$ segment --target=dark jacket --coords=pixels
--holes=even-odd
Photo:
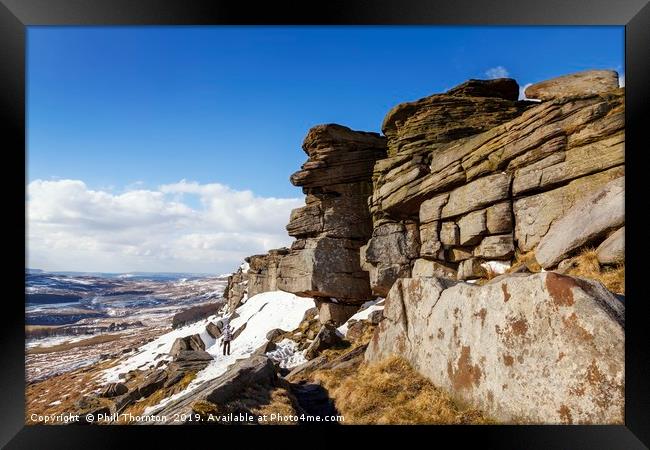
[[[222,331],[222,337],[224,341],[228,341],[232,340],[232,334],[233,330],[231,326],[229,325],[230,324],[226,325]]]

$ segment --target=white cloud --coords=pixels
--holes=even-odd
[[[624,74],[619,76],[619,87],[625,87],[625,76]]]
[[[518,99],[521,100],[526,100],[525,91],[528,87],[532,85],[532,83],[528,83],[519,87],[519,95]]]
[[[505,78],[509,77],[509,73],[507,69],[505,67],[501,66],[496,66],[486,70],[485,74],[488,78],[492,79],[501,78]]]
[[[285,231],[291,209],[302,206],[303,200],[295,198],[258,197],[250,191],[237,191],[218,183],[204,184],[186,181],[160,186],[157,190],[132,189],[120,194],[91,189],[81,180],[36,180],[28,184],[27,212],[28,216],[28,267],[43,269],[116,272],[129,271],[162,271],[222,273],[234,270],[245,256],[288,244],[292,241]]]

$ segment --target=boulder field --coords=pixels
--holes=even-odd
[[[402,355],[423,375],[455,397],[486,411],[499,421],[523,423],[623,423],[624,390],[624,304],[597,281],[560,274],[558,268],[591,248],[604,268],[624,265],[624,141],[625,90],[619,87],[617,72],[599,70],[580,72],[533,84],[525,89],[526,100],[519,100],[519,86],[514,79],[470,80],[450,90],[391,108],[381,126],[382,134],[357,131],[335,124],[318,125],[309,131],[302,147],[309,158],[289,180],[305,192],[305,206],[292,210],[286,230],[295,239],[290,247],[251,257],[230,277],[225,295],[231,312],[253,294],[278,289],[314,299],[321,324],[341,325],[365,302],[385,296],[385,318],[378,327],[364,357],[375,362],[394,354]],[[526,260],[526,267],[504,274],[513,264]]]

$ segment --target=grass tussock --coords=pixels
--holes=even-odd
[[[541,272],[542,268],[535,258],[534,251],[525,252],[523,253],[517,250],[512,264],[510,268],[505,271],[505,273],[511,273],[515,272],[523,266],[527,268],[529,272],[534,273]]]
[[[419,374],[402,358],[393,357],[372,365],[362,364],[356,369],[326,370],[314,372],[313,377],[325,387],[335,402],[336,407],[344,419],[344,424],[484,424],[493,423],[479,411],[461,407],[447,394],[433,385],[430,381]]]
[[[625,264],[623,263],[613,266],[601,266],[597,258],[596,250],[592,248],[586,248],[578,255],[572,259],[571,267],[567,270],[566,274],[569,275],[596,280],[602,283],[606,288],[612,292],[621,294],[625,294]]]

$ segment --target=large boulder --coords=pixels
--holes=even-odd
[[[625,220],[624,204],[625,194],[625,178],[621,177],[608,183],[570,208],[562,218],[553,223],[547,234],[543,237],[535,251],[536,259],[542,267],[547,268],[555,266],[577,249],[598,239],[623,225]]]
[[[619,87],[618,75],[617,72],[610,70],[588,70],[562,76],[530,85],[525,90],[525,96],[530,99],[549,100],[556,98],[567,97],[579,95],[590,95],[610,91]]]
[[[178,356],[181,352],[186,351],[198,351],[205,350],[205,344],[199,334],[192,335],[178,338],[173,343],[169,353],[173,357]]]
[[[425,277],[444,277],[456,279],[457,275],[457,270],[449,264],[420,258],[415,260],[412,272],[412,278]]]
[[[623,262],[625,258],[625,227],[622,227],[613,233],[604,241],[599,245],[596,251],[598,261],[602,264],[614,264]]]
[[[350,317],[356,313],[359,307],[354,305],[346,305],[338,303],[334,303],[329,301],[318,301],[318,316],[321,324],[331,323],[337,326],[339,326],[347,321]]]
[[[138,397],[147,397],[163,387],[169,376],[169,373],[165,370],[161,369],[157,369],[148,375],[136,388],[136,390]]]
[[[125,394],[129,391],[128,387],[124,383],[118,382],[116,383],[111,383],[107,385],[104,389],[98,396],[103,397],[109,398],[116,397]]]
[[[405,358],[421,373],[442,389],[482,410],[498,421],[524,423],[622,424],[624,419],[624,305],[598,282],[546,272],[531,275],[521,274],[510,275],[482,286],[460,283],[441,278],[401,279],[394,286],[386,299],[384,315],[365,355],[367,361],[376,361],[397,354]]]
[[[277,380],[277,372],[273,363],[266,355],[259,355],[236,361],[225,373],[218,377],[203,383],[195,389],[170,401],[163,407],[151,414],[158,416],[157,425],[166,423],[177,424],[183,423],[173,420],[174,414],[188,415],[193,412],[192,406],[198,401],[205,400],[220,405],[236,399],[239,394],[245,390],[252,387],[272,389]]]
[[[185,350],[179,352],[175,357],[171,363],[170,361],[168,368],[172,371],[183,372],[192,371],[196,372],[206,367],[214,358],[207,352],[203,350]]]
[[[206,332],[213,338],[219,338],[221,335],[221,328],[218,324],[211,322],[209,322],[206,326]]]

